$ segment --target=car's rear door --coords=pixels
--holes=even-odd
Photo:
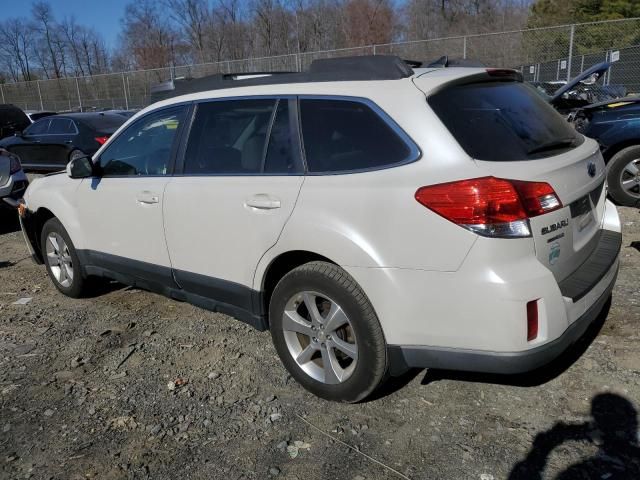
[[[78,189],[77,198],[79,222],[82,226],[87,264],[123,274],[148,288],[161,288],[173,284],[165,238],[162,212],[165,189],[173,169],[173,164],[181,130],[189,107],[182,105],[153,112],[141,117],[118,135],[100,154],[95,160],[101,171],[100,177],[84,179]]]
[[[41,137],[39,146],[43,157],[43,161],[52,168],[56,168],[63,169],[69,161],[69,154],[73,148],[73,144],[78,134],[78,130],[75,124],[71,119],[62,117],[51,117],[47,134]]]
[[[294,98],[254,98],[198,102],[179,172],[168,183],[165,195],[164,217],[167,242],[176,281],[189,293],[251,312],[255,298],[251,289],[257,264],[266,251],[275,244],[293,210],[304,179],[301,161]]]

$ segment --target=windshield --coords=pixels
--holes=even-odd
[[[519,82],[507,82],[492,81],[451,86],[431,96],[428,101],[430,105],[469,156],[477,160],[500,161],[530,160],[556,155],[579,145],[584,141],[583,137],[572,128],[545,100],[532,86]]]

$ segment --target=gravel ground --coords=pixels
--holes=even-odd
[[[76,301],[60,295],[48,280],[44,268],[32,264],[11,218],[2,217],[0,231],[0,478],[71,479],[101,478],[208,479],[388,479],[617,478],[640,478],[636,410],[640,404],[640,349],[637,324],[640,319],[640,211],[620,208],[625,229],[620,272],[609,315],[599,333],[594,328],[592,339],[543,371],[523,376],[504,377],[437,371],[409,372],[365,404],[349,405],[330,403],[314,398],[295,383],[280,364],[267,332],[259,333],[234,319],[112,283],[97,297]],[[27,305],[13,305],[18,298],[33,298]]]

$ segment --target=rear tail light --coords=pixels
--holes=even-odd
[[[528,182],[502,179],[491,177],[484,177],[423,187],[416,192],[415,197],[418,202],[436,213],[458,225],[484,236],[509,238],[516,237],[526,237],[531,235],[528,219],[561,208],[562,204],[550,185],[543,182]]]
[[[100,145],[104,145],[109,138],[109,136],[101,136],[99,137],[95,137],[95,139]]]
[[[527,341],[531,341],[536,339],[538,335],[538,301],[534,300],[527,303]]]

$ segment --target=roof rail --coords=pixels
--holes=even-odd
[[[177,79],[152,86],[150,90],[152,102],[190,93],[247,86],[300,83],[343,81],[396,80],[410,77],[414,74],[413,69],[397,56],[389,55],[343,57],[314,60],[307,72],[252,72],[228,74],[217,74],[199,78]]]
[[[445,55],[432,62],[425,62],[420,65],[424,68],[435,68],[458,67],[476,67],[483,68],[487,66],[477,60],[462,58],[464,59],[455,58],[451,58]]]

